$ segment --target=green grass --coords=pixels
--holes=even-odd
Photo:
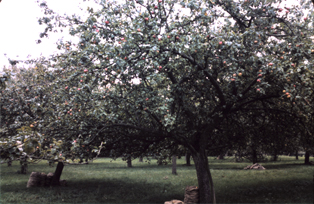
[[[133,168],[126,168],[125,162],[119,159],[110,163],[111,159],[105,158],[101,158],[88,165],[65,165],[61,179],[66,179],[68,183],[67,187],[25,188],[31,171],[50,172],[54,172],[55,168],[49,167],[47,163],[43,162],[29,165],[29,173],[26,175],[16,174],[20,167],[17,161],[13,163],[12,167],[7,167],[6,163],[1,165],[1,190],[0,203],[163,203],[168,200],[177,199],[184,200],[184,188],[189,185],[197,185],[196,173],[194,166],[184,166],[184,159],[179,159],[177,169],[178,175],[171,175],[171,165],[163,166],[158,166],[153,159],[152,164],[145,163],[140,163],[136,160],[133,161]],[[281,161],[261,163],[267,170],[243,170],[244,167],[250,164],[245,162],[241,163],[236,163],[229,160],[216,160],[209,157],[210,167],[214,182],[216,194],[217,203],[313,203],[313,185],[314,166],[306,166],[302,164],[303,160],[296,161],[293,157],[285,157],[281,156]]]

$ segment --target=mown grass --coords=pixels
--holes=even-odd
[[[29,165],[29,172],[27,175],[17,174],[20,166],[16,161],[11,168],[4,164],[1,165],[1,190],[0,203],[163,203],[168,200],[177,199],[184,200],[184,188],[189,185],[197,185],[196,173],[194,166],[184,166],[185,162],[183,158],[177,161],[178,164],[177,169],[178,175],[171,175],[171,165],[163,166],[158,166],[153,159],[151,164],[138,162],[134,159],[132,168],[126,168],[125,162],[119,159],[111,162],[110,158],[101,158],[88,165],[68,165],[64,167],[63,173],[61,179],[66,179],[69,185],[65,187],[33,188],[29,189],[25,187],[31,171],[50,172],[54,172],[55,168],[49,167],[46,162]],[[246,162],[236,163],[229,160],[216,160],[212,158],[209,159],[211,171],[215,185],[216,197],[218,203],[313,203],[313,185],[314,166],[307,166],[302,164],[302,160],[297,161],[292,157],[287,157],[281,156],[281,161],[261,163],[267,170],[243,170],[244,167],[250,164]]]

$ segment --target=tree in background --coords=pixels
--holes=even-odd
[[[24,69],[19,69],[14,66],[10,69],[4,69],[4,71],[10,77],[1,91],[1,112],[0,116],[1,124],[1,142],[2,144],[0,150],[1,159],[8,160],[9,164],[16,159],[20,160],[21,164],[21,173],[26,173],[27,169],[27,159],[36,157],[41,141],[41,135],[37,133],[34,129],[37,123],[38,117],[37,112],[32,110],[31,106],[35,105],[37,108],[37,103],[31,99],[38,98],[36,91],[31,90],[32,84],[34,84],[37,79],[34,77],[39,77],[39,72],[37,68],[28,70]],[[39,79],[40,83],[43,83],[41,79]]]

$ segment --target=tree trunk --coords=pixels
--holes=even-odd
[[[252,162],[253,164],[257,163],[257,153],[255,149],[253,149],[252,156]]]
[[[310,159],[309,161],[310,157],[310,153],[311,152],[307,151],[305,153],[305,164],[310,164]]]
[[[188,151],[187,150],[185,157],[186,161],[186,165],[189,166],[191,166],[191,161],[190,163],[191,159],[191,153]]]
[[[200,203],[216,203],[215,200],[215,195],[214,191],[212,178],[210,172],[208,164],[208,160],[206,156],[205,155],[205,151],[203,151],[203,152],[195,154],[193,153],[192,155],[195,165],[197,175],[200,199]]]
[[[277,161],[278,157],[277,152],[277,150],[275,150],[273,156],[273,161]]]
[[[219,160],[223,160],[224,158],[224,153],[223,152],[219,155],[218,155],[217,159]]]
[[[12,166],[12,160],[10,158],[8,162],[7,161],[8,167],[10,167]]]
[[[139,162],[143,162],[143,157],[141,155],[139,158]]]
[[[60,185],[60,178],[63,170],[64,164],[64,163],[59,161],[58,163],[53,177],[51,183],[52,186],[56,186]]]
[[[298,150],[296,150],[296,160],[298,160]]]
[[[176,166],[176,158],[177,160],[176,155],[173,155],[172,158],[172,174],[177,175]]]
[[[52,167],[53,165],[53,161],[51,160],[49,160],[49,167]]]
[[[159,167],[160,166],[163,165],[162,159],[158,159],[157,163]]]
[[[26,174],[27,172],[28,166],[27,161],[27,157],[25,156],[26,157],[22,158],[20,162],[21,166],[21,174]]]
[[[132,162],[131,157],[128,157],[127,160],[127,167],[130,168],[132,167]]]

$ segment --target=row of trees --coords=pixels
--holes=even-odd
[[[207,151],[215,151],[220,152],[229,149],[250,150],[255,161],[259,151],[266,151],[276,155],[281,151],[294,151],[298,147],[302,146],[308,155],[313,147],[313,58],[314,48],[311,37],[313,30],[313,13],[304,14],[304,11],[314,8],[310,1],[303,1],[301,5],[290,8],[280,6],[280,2],[275,0],[239,1],[222,0],[208,1],[167,1],[138,0],[121,2],[109,1],[96,1],[99,5],[99,10],[88,8],[88,18],[82,19],[78,16],[60,16],[49,9],[46,3],[39,3],[46,15],[38,21],[47,26],[41,37],[47,36],[63,27],[69,28],[70,34],[79,38],[79,43],[58,41],[58,48],[65,51],[48,59],[32,60],[28,63],[37,63],[34,69],[16,70],[6,88],[1,90],[1,124],[2,136],[1,157],[12,158],[30,154],[34,157],[58,160],[90,159],[96,156],[100,148],[111,152],[113,156],[139,157],[152,152],[174,154],[182,148],[190,152],[195,164],[200,192],[200,202],[205,203],[215,202],[213,183],[207,160]],[[17,141],[21,141],[24,145],[23,152],[19,151]],[[30,151],[25,151],[27,146],[34,148]]]

